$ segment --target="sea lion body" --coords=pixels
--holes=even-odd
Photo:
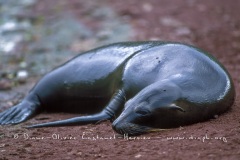
[[[46,75],[36,85],[32,90],[33,94],[38,94],[42,102],[42,104],[46,110],[50,109],[55,111],[59,108],[51,108],[54,107],[60,107],[60,109],[68,111],[88,112],[92,113],[96,110],[98,111],[103,109],[104,106],[96,106],[95,102],[93,104],[90,101],[97,101],[99,104],[102,101],[109,101],[115,92],[121,87],[122,83],[121,78],[124,66],[127,62],[136,52],[145,48],[144,46],[151,45],[149,44],[141,45],[137,43],[134,45],[130,45],[130,47],[128,43],[124,44],[117,44],[99,48],[84,53],[67,62]],[[82,103],[92,104],[92,105],[88,106],[81,106]],[[71,105],[74,107],[65,107]]]
[[[56,111],[63,110],[65,111],[76,110],[81,113],[95,114],[87,116],[78,117],[66,120],[31,126],[32,127],[37,127],[71,125],[94,123],[103,120],[118,117],[113,123],[113,128],[118,132],[124,134],[140,134],[156,128],[170,128],[202,121],[224,112],[233,104],[235,95],[233,83],[228,73],[220,63],[216,59],[200,50],[191,46],[177,43],[147,42],[130,43],[119,43],[106,46],[86,52],[69,61],[46,75],[40,80],[21,103],[10,109],[0,114],[0,124],[4,124],[19,123],[28,119],[43,109]]]

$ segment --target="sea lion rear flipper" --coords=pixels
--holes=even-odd
[[[101,112],[100,113],[93,115],[77,117],[72,118],[64,120],[54,121],[55,122],[50,122],[39,124],[28,126],[25,128],[34,128],[49,127],[66,126],[82,125],[87,124],[95,123],[101,120],[106,120],[111,118],[106,114],[107,113]]]
[[[121,90],[119,90],[114,96],[111,100],[107,106],[102,112],[92,115],[77,117],[64,120],[57,121],[46,123],[33,125],[31,126],[27,126],[27,128],[32,128],[49,127],[63,126],[76,125],[83,125],[88,124],[97,123],[101,121],[108,120],[114,118],[117,113],[120,112],[125,101],[125,95],[123,91]]]

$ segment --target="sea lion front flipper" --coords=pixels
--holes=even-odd
[[[18,124],[25,121],[29,119],[33,116],[37,114],[39,111],[39,101],[37,96],[29,94],[21,103],[20,103],[12,107],[1,113],[0,114],[0,125],[17,124]]]
[[[114,118],[116,114],[121,111],[123,107],[122,107],[125,101],[125,95],[123,91],[121,90],[120,90],[116,92],[116,93],[108,104],[102,112],[92,115],[77,117],[72,118],[64,120],[57,121],[40,124],[33,125],[31,126],[27,126],[27,128],[33,128],[48,127],[67,126],[81,125],[97,123],[101,121],[108,120],[110,120]]]

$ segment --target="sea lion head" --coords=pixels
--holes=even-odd
[[[136,135],[145,133],[154,130],[159,129],[168,128],[175,125],[174,117],[179,116],[177,115],[185,112],[184,109],[176,105],[176,103],[181,96],[181,92],[179,88],[175,85],[171,83],[164,84],[155,84],[145,88],[141,91],[134,97],[126,102],[124,109],[120,115],[113,123],[113,129],[117,132],[121,134]]]

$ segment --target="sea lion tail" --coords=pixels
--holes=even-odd
[[[33,128],[50,127],[67,126],[81,125],[97,123],[97,122],[110,119],[111,117],[107,114],[104,112],[102,112],[97,114],[89,116],[76,117],[64,120],[62,120],[50,122],[39,124],[28,126],[25,128]]]

